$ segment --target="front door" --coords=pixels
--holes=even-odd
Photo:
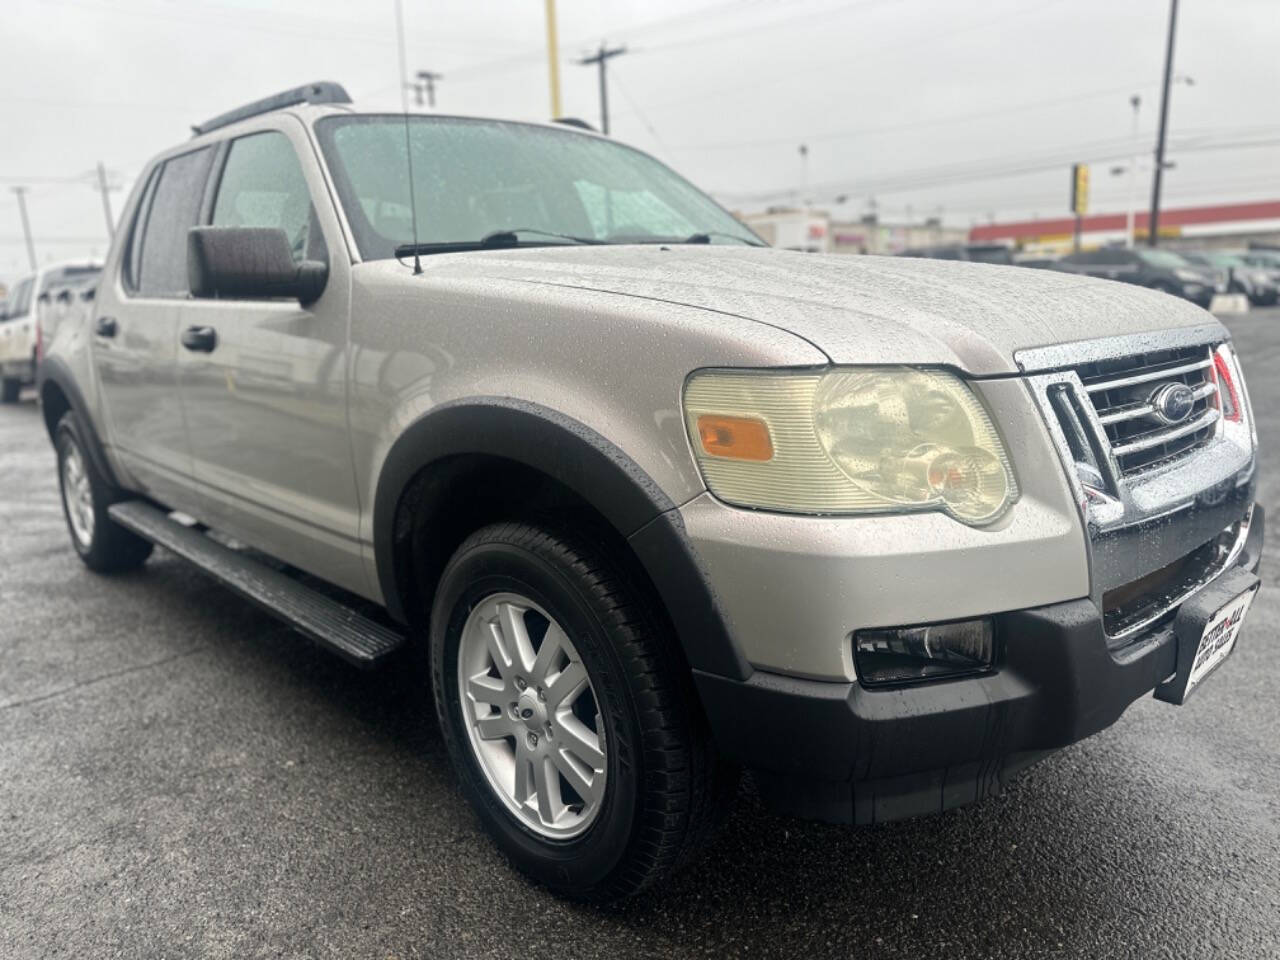
[[[190,510],[195,501],[191,460],[177,381],[178,321],[189,291],[186,262],[186,232],[198,222],[215,150],[209,146],[169,158],[153,169],[134,211],[129,238],[109,265],[94,302],[90,333],[107,421],[108,452],[130,486],[175,509]]]
[[[350,265],[308,141],[296,121],[285,119],[281,126],[233,139],[226,151],[208,221],[214,226],[283,228],[293,244],[295,260],[321,260],[330,266],[324,295],[304,308],[295,300],[190,300],[181,308],[180,331],[199,330],[205,337],[180,348],[181,382],[195,472],[205,501],[200,519],[292,565],[362,594],[369,591],[358,538],[359,509],[347,431],[345,373]]]

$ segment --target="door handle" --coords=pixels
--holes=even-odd
[[[95,331],[98,336],[109,338],[115,337],[118,332],[118,325],[115,318],[103,316],[97,319],[95,326]]]
[[[197,352],[213,352],[216,348],[218,340],[216,330],[210,326],[192,326],[183,331],[181,335],[181,342],[184,348]]]

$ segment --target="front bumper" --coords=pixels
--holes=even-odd
[[[1181,292],[1183,298],[1189,300],[1199,306],[1207,309],[1216,293],[1214,286],[1197,283],[1187,283],[1182,285]]]
[[[1171,618],[1117,653],[1109,649],[1098,605],[1090,598],[1006,613],[996,618],[1001,651],[996,671],[983,676],[871,691],[858,684],[811,681],[758,671],[742,682],[695,671],[699,691],[719,747],[730,757],[754,769],[762,795],[775,809],[802,817],[839,822],[870,823],[944,811],[998,793],[1009,776],[1043,756],[1108,727],[1136,699],[1148,693],[1175,671],[1177,651]],[[1235,565],[1200,591],[1231,591],[1234,575],[1259,567],[1265,516],[1256,506],[1246,544]]]
[[[14,360],[0,363],[0,377],[7,379],[16,379],[25,384],[33,383],[35,378],[35,364],[29,360]]]

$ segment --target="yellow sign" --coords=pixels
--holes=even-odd
[[[1071,211],[1077,215],[1083,215],[1088,212],[1089,194],[1089,179],[1090,169],[1087,164],[1075,164],[1072,168],[1071,199]]]

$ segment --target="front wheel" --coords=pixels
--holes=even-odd
[[[639,891],[691,857],[724,814],[735,793],[736,772],[717,757],[696,704],[688,674],[671,637],[644,594],[611,558],[609,547],[525,524],[507,523],[484,528],[467,539],[448,563],[436,593],[431,626],[431,672],[441,727],[464,790],[487,830],[516,866],[562,896],[605,902]]]
[[[56,427],[55,441],[62,506],[73,545],[83,562],[92,570],[105,573],[132,569],[142,564],[152,552],[152,544],[115,523],[108,514],[108,508],[118,497],[96,468],[86,451],[83,428],[73,412],[67,412]]]

